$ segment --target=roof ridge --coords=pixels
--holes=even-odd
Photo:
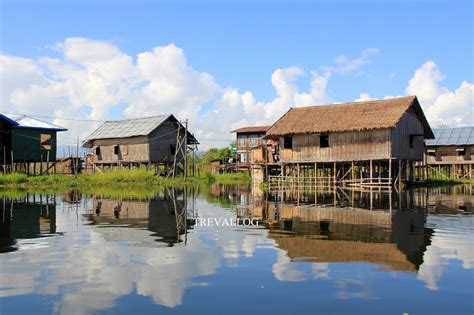
[[[363,104],[378,103],[382,102],[399,100],[404,99],[415,99],[416,97],[415,95],[412,95],[408,96],[398,97],[383,99],[376,99],[364,101],[359,101],[343,102],[337,103],[323,104],[306,106],[296,107],[292,107],[289,109],[297,109],[319,107],[327,107],[338,106],[354,104]]]
[[[173,114],[161,114],[157,115],[141,117],[131,118],[123,119],[111,120],[107,120],[103,123],[112,122],[122,122],[134,120],[147,119],[161,117],[168,117],[172,115]]]

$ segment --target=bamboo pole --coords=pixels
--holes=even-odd
[[[371,180],[373,177],[373,161],[371,160],[368,162],[370,163],[370,167],[369,172]]]
[[[390,184],[392,184],[392,160],[390,157],[389,162],[389,174]]]

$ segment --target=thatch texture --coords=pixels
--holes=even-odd
[[[409,261],[403,252],[400,251],[395,244],[385,243],[367,243],[354,241],[326,240],[315,238],[309,236],[287,235],[282,234],[271,231],[268,238],[274,239],[278,247],[286,251],[288,256],[295,261],[303,260],[307,262],[342,262],[346,263],[353,262],[364,262],[388,266],[388,270],[401,271],[416,271],[416,266]]]
[[[292,108],[277,121],[267,132],[267,136],[272,137],[299,134],[309,134],[333,132],[354,131],[394,128],[406,112],[411,109],[415,112],[423,124],[425,132],[425,138],[429,139],[433,138],[433,134],[429,125],[417,100],[416,96],[403,97],[390,99],[361,102],[354,102],[321,106],[312,106],[308,107]]]

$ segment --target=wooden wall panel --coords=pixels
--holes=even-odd
[[[432,156],[428,155],[427,158],[427,163],[430,165],[439,165],[462,164],[474,164],[474,144],[469,146],[447,146],[429,147],[430,150],[435,150],[436,156]],[[458,155],[456,149],[465,148],[465,152],[464,155]]]
[[[424,136],[414,136],[413,147],[410,147],[410,135],[424,135],[424,129],[422,124],[418,117],[413,111],[410,110],[406,112],[392,132],[392,157],[396,159],[416,160],[420,161],[423,159],[424,147]]]
[[[391,151],[390,138],[391,134],[389,129],[382,130],[360,131],[329,133],[329,147],[325,148],[320,148],[320,136],[312,134],[301,134],[293,136],[293,150],[285,149],[280,145],[282,161],[289,162],[299,161],[304,162],[315,162],[349,161],[387,159],[390,157],[390,149]],[[281,138],[280,143],[284,143]]]

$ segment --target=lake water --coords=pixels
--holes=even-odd
[[[216,185],[183,189],[163,189],[148,197],[127,196],[127,192],[113,193],[114,197],[83,195],[73,192],[53,195],[10,193],[1,198],[0,289],[0,314],[89,314],[93,313],[134,314],[156,313],[167,314],[472,314],[474,310],[474,199],[472,186],[459,186],[447,188],[421,188],[392,194],[376,191],[360,191],[326,188],[302,191],[289,190],[267,193],[246,187]],[[246,224],[224,225],[237,219]]]

